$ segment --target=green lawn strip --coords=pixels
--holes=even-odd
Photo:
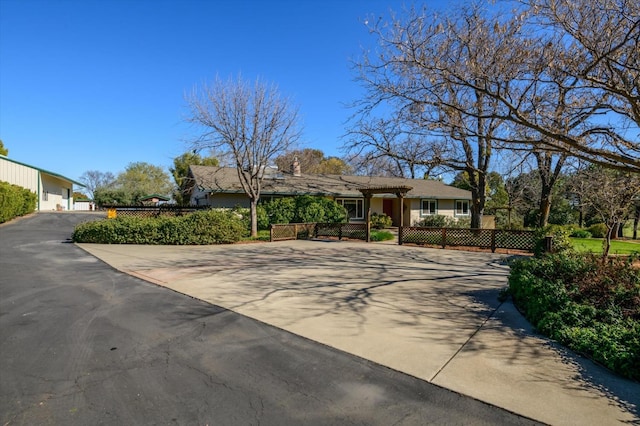
[[[603,240],[595,238],[571,238],[575,250],[579,252],[583,252],[602,253]],[[610,254],[616,254],[627,255],[636,252],[640,252],[640,241],[632,241],[612,240],[611,243]]]
[[[268,230],[260,230],[258,232],[258,236],[256,237],[247,236],[242,238],[241,237],[241,241],[270,241],[270,231]]]

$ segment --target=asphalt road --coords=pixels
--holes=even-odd
[[[2,425],[170,424],[191,425],[238,425],[363,424],[369,425],[480,424],[535,424],[529,420],[497,408],[223,309],[115,271],[68,241],[75,223],[97,217],[80,213],[41,213],[0,226],[0,420]]]

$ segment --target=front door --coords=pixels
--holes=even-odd
[[[394,226],[398,226],[397,221],[395,217],[393,209],[394,199],[383,198],[383,213],[388,216],[392,218],[393,224]]]

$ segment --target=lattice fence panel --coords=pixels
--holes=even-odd
[[[402,239],[403,243],[409,243],[435,245],[443,247],[450,246],[464,246],[484,248],[490,248],[493,252],[497,248],[533,251],[535,244],[535,233],[531,231],[496,230],[482,229],[441,228],[403,227]]]
[[[297,238],[295,226],[288,224],[271,224],[270,237],[271,241],[292,240],[298,239]]]
[[[271,225],[271,241],[291,240],[300,239],[308,239],[314,236],[316,225],[315,223],[298,223],[294,224],[275,224]]]
[[[169,216],[180,216],[200,210],[205,210],[210,207],[182,207],[169,205],[167,206],[162,206],[116,206],[104,207],[108,210],[114,210],[115,208],[117,218],[123,216],[130,217],[139,217],[144,218],[148,217]]]
[[[492,230],[476,229],[468,229],[446,228],[446,234],[445,245],[454,246],[467,246],[485,248],[492,248]]]
[[[366,240],[366,224],[362,223],[321,223],[317,224],[315,233],[316,237],[332,237],[340,239],[346,238]]]
[[[498,248],[515,249],[533,251],[536,244],[536,237],[534,231],[499,230],[495,230],[495,246]]]
[[[442,228],[410,227],[404,227],[402,230],[402,239],[403,243],[427,244],[432,245],[442,245]]]

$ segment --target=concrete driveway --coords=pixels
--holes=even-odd
[[[566,352],[535,334],[510,302],[500,304],[498,292],[507,286],[508,268],[502,255],[353,242],[292,241],[287,242],[225,246],[153,246],[80,244],[82,248],[121,271],[200,299],[430,382],[549,424],[619,424],[639,422],[640,384],[619,378],[587,360]]]
[[[0,225],[0,425],[278,425],[415,425],[436,424],[481,425],[529,425],[537,423],[499,408],[315,342],[220,307],[123,274],[67,241],[76,223],[96,217],[89,213],[41,213]],[[108,246],[105,253],[137,254],[134,246]],[[139,256],[134,259],[140,265],[146,260]],[[139,253],[155,254],[140,248]],[[166,249],[155,247],[167,255]]]

